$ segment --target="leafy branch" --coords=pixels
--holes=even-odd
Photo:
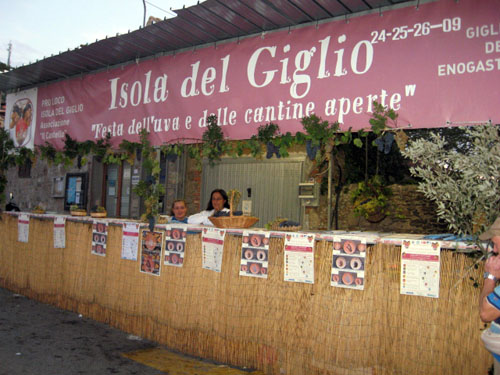
[[[463,129],[464,148],[460,149],[450,149],[448,142],[442,135],[432,134],[426,139],[422,138],[411,140],[402,154],[414,164],[410,170],[411,174],[419,179],[418,190],[437,204],[437,216],[447,224],[450,230],[459,235],[465,236],[470,235],[475,236],[484,231],[496,218],[500,209],[500,185],[498,179],[500,175],[500,137],[498,127],[490,124]]]

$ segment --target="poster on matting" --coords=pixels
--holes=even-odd
[[[106,256],[107,236],[108,238],[107,228],[108,226],[106,222],[101,222],[94,219],[92,227],[92,244],[91,253],[95,255]]]
[[[165,247],[164,264],[171,266],[182,267],[184,263],[185,249],[186,240],[187,232],[187,226],[182,224],[166,224],[165,241]]]
[[[267,278],[268,268],[269,244],[270,231],[255,231],[243,230],[240,266],[239,276],[248,276],[262,278]]]
[[[284,280],[287,281],[307,283],[314,283],[314,241],[315,237],[313,234],[301,233],[285,233],[284,254]]]
[[[62,216],[58,216],[54,218],[54,232],[53,234],[54,248],[65,248],[65,224],[66,218]]]
[[[440,268],[440,242],[427,240],[403,240],[401,248],[401,263],[400,294],[439,298]]]
[[[203,228],[202,235],[202,268],[218,272],[221,272],[223,254],[224,240],[226,231],[224,229],[214,228]]]
[[[18,242],[22,242],[27,243],[29,238],[29,215],[27,214],[19,214],[18,219]]]
[[[140,224],[131,222],[124,222],[122,226],[122,242],[121,259],[131,260],[136,261],[137,259],[138,248],[139,238],[139,234]]]
[[[163,248],[163,244],[164,232],[144,230],[142,230],[140,236],[140,272],[156,276],[160,276],[161,268],[161,259]]]
[[[333,236],[332,263],[330,285],[335,287],[339,287],[351,289],[363,290],[365,283],[366,244],[366,238],[346,238],[339,236]]]

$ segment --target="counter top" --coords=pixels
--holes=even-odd
[[[339,230],[327,231],[301,230],[300,233],[311,233],[315,235],[316,240],[334,241],[334,237],[364,239],[369,244],[383,243],[400,246],[403,240],[428,240],[440,242],[441,248],[459,250],[466,252],[471,251],[476,251],[477,247],[474,243],[471,236],[462,239],[459,237],[448,233],[444,234],[423,234],[374,232]],[[96,220],[101,222],[104,221],[111,225],[121,226],[125,223],[135,222],[146,228],[148,224],[138,220],[118,218],[93,218],[90,216],[74,216],[61,214],[49,213],[42,214],[29,212],[3,212],[16,217],[21,214],[25,214],[38,219],[45,220],[52,220],[57,217],[64,217],[68,220],[76,222],[87,223],[92,223]],[[183,224],[156,224],[155,227],[159,229],[165,229],[167,225],[182,225],[188,227],[188,234],[200,233],[205,226],[201,225]],[[283,231],[270,230],[270,237],[279,238],[283,238],[287,232]],[[246,229],[238,229],[226,229],[227,233],[232,235],[241,236]],[[269,231],[264,228],[248,228],[248,230],[259,231]]]

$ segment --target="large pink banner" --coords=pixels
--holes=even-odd
[[[443,0],[395,10],[267,34],[154,59],[112,70],[52,84],[38,89],[35,144],[41,144],[47,141],[61,147],[66,132],[78,140],[103,138],[107,132],[111,133],[113,143],[118,144],[122,139],[137,140],[141,129],[146,128],[152,133],[151,140],[156,145],[177,140],[191,142],[201,138],[209,114],[216,114],[227,138],[246,139],[257,133],[258,126],[271,122],[278,124],[282,132],[302,131],[301,118],[313,113],[330,122],[339,121],[343,130],[368,128],[374,100],[395,109],[399,114],[398,127],[424,128],[500,121],[500,0]]]

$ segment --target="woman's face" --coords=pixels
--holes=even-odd
[[[187,212],[187,208],[184,202],[180,201],[182,202],[175,202],[172,209],[174,216],[177,220],[181,220],[185,218]]]
[[[219,211],[223,209],[224,207],[225,202],[226,202],[222,196],[219,192],[214,192],[212,195],[211,201],[213,206],[216,211]]]

